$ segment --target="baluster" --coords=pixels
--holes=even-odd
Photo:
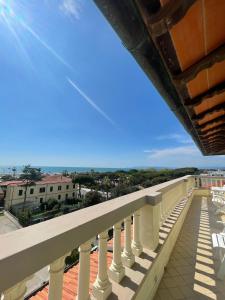
[[[110,278],[116,282],[118,283],[121,281],[125,274],[125,270],[122,264],[121,255],[121,221],[113,226],[113,259],[110,268],[108,272]]]
[[[91,241],[87,241],[86,243],[82,244],[79,248],[80,255],[79,258],[79,274],[78,285],[77,300],[86,300],[90,299],[89,291],[90,279],[90,257],[91,245]]]
[[[133,233],[132,248],[133,254],[136,256],[140,256],[143,250],[140,240],[140,210],[136,210],[138,211],[134,212],[133,219]]]
[[[135,258],[134,260],[134,256],[132,252],[131,245],[131,218],[130,216],[126,218],[125,217],[124,224],[125,228],[124,233],[124,240],[125,238],[124,245],[124,249],[122,255],[122,261],[125,266],[130,267],[134,264]]]
[[[26,283],[26,282],[32,278],[32,275],[24,280],[18,283],[4,292],[3,293],[4,296],[1,297],[1,299],[8,300],[23,300],[25,296],[27,290]]]
[[[49,271],[50,275],[49,286],[49,292],[48,299],[51,300],[61,300],[62,298],[63,279],[65,263],[65,259],[67,255],[66,255],[62,257],[61,257],[53,262],[54,263],[50,264]]]
[[[99,234],[98,239],[99,237],[98,256],[98,274],[95,282],[93,286],[93,295],[96,299],[103,300],[105,299],[111,294],[112,290],[112,285],[109,280],[107,270],[107,244],[108,232],[106,231]]]

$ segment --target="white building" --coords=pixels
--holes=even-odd
[[[41,203],[45,202],[49,199],[55,199],[59,201],[63,201],[67,199],[74,198],[76,197],[76,185],[72,183],[72,179],[61,175],[47,175],[42,178],[42,180],[38,181],[31,185],[27,184],[27,180],[20,180],[0,182],[0,186],[5,194],[4,201],[4,205],[7,210],[12,206],[19,205],[26,201],[26,205],[31,206],[37,206]]]

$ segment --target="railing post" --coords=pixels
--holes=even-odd
[[[109,280],[107,272],[107,244],[108,232],[106,231],[98,235],[99,239],[98,260],[98,274],[95,282],[93,286],[93,289],[92,293],[95,298],[99,300],[104,300],[111,294],[112,290],[112,285]]]
[[[124,249],[122,255],[122,259],[123,265],[129,267],[129,268],[133,265],[135,261],[134,256],[132,252],[131,245],[131,216],[125,218],[124,223],[125,228],[124,231],[124,240],[125,238],[124,245]]]
[[[187,196],[188,188],[187,190],[188,179],[184,179],[183,182],[183,192],[185,198]]]
[[[146,205],[141,208],[141,242],[143,247],[147,249],[155,250],[157,248],[159,241],[160,216],[160,204],[162,200],[162,194],[159,192],[155,192],[150,195],[146,196]]]
[[[3,299],[6,300],[24,300],[24,296],[25,296],[27,290],[26,283],[28,280],[32,278],[32,276],[31,276],[20,282],[15,285],[4,292],[3,293],[4,296],[1,297],[1,300]]]
[[[133,233],[132,248],[133,254],[136,256],[140,256],[143,250],[140,240],[140,210],[138,210],[134,212],[133,219]]]
[[[78,285],[77,300],[89,300],[90,298],[89,292],[90,278],[90,257],[91,245],[91,241],[87,241],[86,243],[82,244],[79,248],[80,255],[79,258],[79,274]]]
[[[121,221],[113,226],[113,259],[110,267],[108,272],[110,279],[118,283],[121,281],[125,274],[125,269],[122,264],[121,255]]]
[[[62,298],[63,279],[65,263],[65,259],[67,255],[66,255],[62,257],[61,257],[50,264],[49,269],[50,276],[49,285],[49,292],[48,299],[51,300],[61,300]]]

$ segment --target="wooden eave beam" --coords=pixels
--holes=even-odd
[[[218,140],[224,139],[224,135],[220,134],[213,136],[207,139],[208,138],[205,138],[201,140],[203,144],[204,143],[207,143]]]
[[[222,150],[225,150],[225,145],[220,145],[218,146],[210,146],[206,147],[206,151],[210,151],[208,150],[213,151],[217,150],[218,152]]]
[[[201,138],[204,139],[211,138],[217,135],[221,135],[221,136],[225,137],[225,127],[224,129],[220,129],[213,132],[209,134],[205,135],[201,135]]]
[[[150,14],[147,19],[147,23],[150,28],[152,34],[156,37],[161,35],[167,32],[185,16],[187,12],[190,8],[196,1],[197,0],[169,0],[165,5],[161,7],[159,11],[154,14]],[[146,9],[146,14],[148,10]]]
[[[218,139],[223,140],[225,140],[220,138],[225,136],[221,134],[219,134],[214,136],[213,136],[209,138],[205,138],[201,140],[203,143],[206,142],[210,142]]]
[[[200,72],[205,69],[207,69],[211,67],[215,64],[224,60],[225,58],[225,45],[222,45],[201,59],[197,62],[181,73],[173,77],[175,83],[179,85],[181,84],[185,84],[194,79],[198,74]]]
[[[225,141],[221,140],[215,140],[217,141],[213,141],[206,143],[205,144],[206,148],[208,146],[213,146],[216,145],[214,146],[220,145],[224,145],[225,147]]]
[[[225,123],[225,116],[223,115],[221,116],[220,116],[204,123],[200,125],[196,125],[196,128],[199,129],[203,129],[207,126],[209,125],[213,125],[214,123],[216,124],[217,122],[224,121]],[[222,125],[224,124],[220,124],[218,125]]]
[[[208,128],[210,129],[203,131],[205,132],[199,132],[199,136],[203,136],[208,133],[212,131],[213,133],[214,131],[214,130],[218,129],[218,131],[219,131],[225,128],[225,124],[218,124],[218,125],[212,128]]]
[[[225,92],[225,82],[223,82],[219,84],[205,92],[196,97],[192,99],[190,98],[184,101],[184,105],[189,107],[193,108],[201,104],[205,100],[213,97],[214,96],[219,95]],[[224,94],[224,98],[225,100],[225,96]]]
[[[225,102],[223,103],[221,103],[201,113],[197,115],[195,115],[191,117],[192,121],[198,121],[204,119],[207,115],[211,115],[218,112],[222,112],[222,110],[225,114]]]

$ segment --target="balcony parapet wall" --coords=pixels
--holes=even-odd
[[[141,253],[142,247],[153,250],[158,244],[159,227],[178,202],[195,186],[195,176],[187,176],[167,182],[130,194],[90,207],[38,224],[1,236],[0,265],[0,294],[3,293],[12,300],[18,298],[14,297],[16,288],[22,282],[47,265],[53,265],[73,249],[79,247],[82,255],[86,255],[85,261],[88,262],[89,253],[83,251],[85,245],[98,235],[105,238],[100,240],[101,242],[99,250],[100,263],[99,267],[100,273],[95,285],[95,295],[101,295],[101,299],[105,299],[111,289],[104,258],[105,254],[105,243],[106,239],[105,235],[109,228],[114,227],[118,235],[118,223],[125,223],[125,247],[122,255],[123,261],[134,261],[132,257]],[[80,269],[79,284],[85,284],[88,289],[88,273]],[[135,219],[133,231],[136,235],[131,238],[130,223],[132,215]],[[103,277],[107,285],[105,288],[99,283]],[[131,252],[132,245],[137,245],[139,250]],[[115,263],[120,262],[118,250],[115,259]],[[116,263],[113,270],[118,270]],[[57,283],[62,287],[62,282]],[[84,299],[78,295],[78,299]],[[60,274],[57,278],[62,278]],[[12,290],[14,294],[9,294]],[[55,285],[53,282],[50,287]]]

